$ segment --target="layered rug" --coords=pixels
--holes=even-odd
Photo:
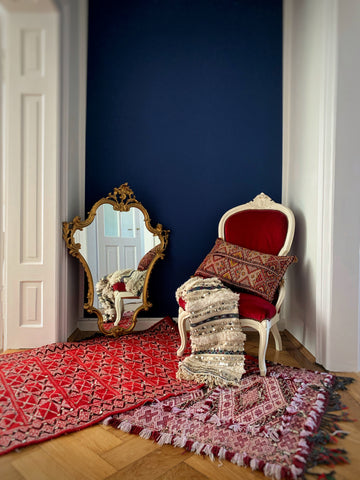
[[[180,343],[177,327],[170,318],[166,318],[146,331],[117,338],[103,336],[80,342],[57,343],[38,348],[16,353],[0,355],[0,453],[6,453],[16,448],[50,439],[95,424],[112,414],[124,412],[156,399],[161,400],[197,389],[199,385],[191,382],[176,380],[178,365],[176,351]]]
[[[329,374],[309,371],[269,363],[266,377],[260,377],[256,358],[246,357],[246,372],[239,387],[217,387],[213,389],[198,389],[161,402],[156,401],[131,411],[108,418],[104,423],[162,444],[169,444],[214,458],[225,459],[240,466],[248,466],[278,480],[303,478],[317,464],[333,465],[348,461],[343,450],[330,448],[326,445],[345,435],[336,422],[348,419],[336,390],[345,388],[352,379],[339,378]],[[333,472],[317,476],[323,479],[334,479]],[[334,414],[337,409],[341,413]]]

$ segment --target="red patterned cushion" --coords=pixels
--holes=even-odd
[[[145,254],[140,261],[137,269],[140,271],[142,271],[146,270],[149,266],[151,262],[160,248],[160,245],[156,245],[158,246],[153,247],[150,251]]]
[[[224,283],[256,294],[271,302],[273,301],[281,280],[290,264],[296,261],[296,256],[279,256],[267,254],[245,248],[232,244],[221,239],[217,239],[213,248],[195,272],[195,276],[208,277],[216,276]]]

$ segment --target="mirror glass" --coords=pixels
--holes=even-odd
[[[141,310],[148,310],[151,305],[148,300],[148,285],[151,269],[158,258],[163,258],[169,232],[159,224],[154,228],[151,224],[148,212],[141,203],[136,200],[134,194],[127,184],[124,184],[107,197],[99,200],[92,208],[87,219],[83,221],[77,216],[71,223],[63,222],[63,236],[71,254],[79,259],[85,270],[88,282],[87,303],[83,306],[87,311],[96,313],[100,331],[115,336],[130,332],[135,326],[137,315]]]

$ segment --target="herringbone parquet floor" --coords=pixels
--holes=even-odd
[[[159,446],[150,440],[146,440],[102,425],[96,425],[83,430],[36,445],[23,448],[0,457],[0,480],[141,480],[262,480],[266,478],[261,472],[253,472],[250,468],[238,467],[226,461],[221,462],[217,460],[213,462],[208,458],[187,452],[183,449],[167,446]],[[275,351],[272,338],[267,354],[267,359],[288,365],[318,370],[322,369],[314,361],[313,357],[287,332],[282,333],[284,350],[280,353]],[[358,480],[360,476],[360,426],[359,422],[341,424],[341,428],[349,432],[348,438],[339,441],[337,447],[347,449],[351,461],[350,465],[336,466],[336,480]],[[349,408],[349,415],[355,419],[360,418],[360,374],[346,374],[357,379],[342,396],[343,401]],[[256,356],[258,336],[256,332],[247,332],[246,352]]]

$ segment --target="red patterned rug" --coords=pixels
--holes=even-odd
[[[334,441],[345,434],[335,422],[348,419],[336,389],[344,389],[352,379],[346,379],[323,373],[270,364],[267,377],[259,377],[256,359],[247,356],[245,364],[247,372],[242,379],[240,387],[220,388],[193,391],[163,401],[145,405],[137,409],[107,419],[104,423],[162,444],[171,444],[201,454],[228,460],[240,466],[248,466],[278,480],[303,478],[312,466],[323,463],[329,465],[347,461],[344,450],[327,448],[326,444]],[[317,477],[324,479],[333,479],[334,471]],[[341,414],[333,415],[334,410],[342,410]]]
[[[127,311],[125,312],[124,312],[118,326],[125,329],[129,327],[132,323],[133,313],[135,312],[131,311]],[[103,328],[107,331],[111,330],[114,326],[114,322],[108,322],[103,324]]]
[[[112,414],[127,411],[154,399],[162,400],[200,387],[196,383],[176,381],[176,373],[178,366],[176,351],[180,343],[177,327],[170,319],[165,319],[146,331],[117,338],[103,336],[80,342],[50,344],[43,347],[16,353],[0,355],[0,453],[6,453],[16,448],[39,442],[95,424]]]

